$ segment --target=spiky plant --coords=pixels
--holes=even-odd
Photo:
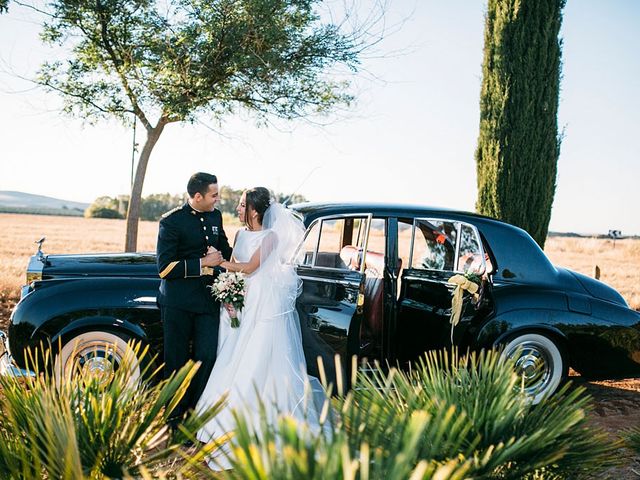
[[[632,450],[637,454],[640,454],[640,426],[637,426],[630,428],[623,431],[621,436],[623,441],[626,446]]]
[[[381,442],[391,437],[393,430],[415,412],[427,412],[436,422],[442,409],[456,409],[452,419],[441,425],[439,437],[432,434],[423,436],[418,457],[445,461],[460,455],[471,462],[469,472],[473,477],[492,478],[526,478],[545,468],[546,476],[571,474],[572,478],[601,469],[616,462],[613,452],[620,446],[609,441],[606,433],[586,424],[588,401],[582,388],[570,389],[568,384],[554,396],[534,406],[519,388],[520,382],[511,361],[494,351],[465,355],[443,351],[428,353],[409,373],[391,369],[388,374],[374,368],[371,376],[358,375],[357,386],[341,402],[343,421],[353,447],[365,439],[379,438]],[[355,410],[349,406],[351,401],[361,407]]]
[[[464,479],[468,464],[455,458],[444,462],[416,459],[420,441],[427,432],[432,423],[425,412],[415,412],[403,428],[397,430],[398,437],[385,448],[365,440],[355,449],[351,448],[348,432],[338,428],[329,432],[312,432],[306,423],[287,415],[281,415],[275,424],[267,422],[263,414],[259,433],[253,429],[250,422],[242,415],[235,412],[236,428],[229,457],[232,468],[222,474],[225,479],[286,480],[383,479],[387,480],[424,479],[459,480]],[[210,474],[210,478],[220,478]]]
[[[605,433],[586,424],[588,401],[582,389],[565,387],[553,397],[533,406],[523,393],[512,362],[495,352],[459,356],[456,351],[426,354],[413,371],[404,372],[393,369],[386,372],[375,365],[367,375],[358,372],[352,382],[352,389],[332,402],[333,421],[329,430],[311,431],[305,422],[283,415],[275,424],[268,422],[263,412],[260,428],[255,431],[250,420],[235,412],[237,426],[229,455],[233,470],[218,474],[230,479],[394,479],[465,478],[551,480],[591,475],[616,461],[615,452],[619,445],[609,441]]]
[[[57,384],[50,372],[51,358],[47,351],[44,355],[44,370],[37,370],[39,362],[31,362],[37,375],[20,381],[9,377],[0,378],[3,394],[0,401],[0,469],[11,478],[42,478],[43,474],[50,478],[117,478],[139,474],[141,468],[151,471],[171,455],[180,460],[174,468],[176,473],[182,474],[194,470],[191,458],[180,450],[183,440],[194,437],[197,430],[216,414],[224,399],[206,411],[190,415],[175,434],[167,427],[169,415],[185,393],[199,365],[189,363],[168,379],[153,382],[159,371],[143,371],[144,382],[134,381],[132,364],[148,354],[137,346],[131,346],[131,355],[123,358],[120,367],[105,378],[80,369],[62,383]]]

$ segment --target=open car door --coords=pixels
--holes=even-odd
[[[453,330],[450,321],[452,310],[452,296],[455,286],[447,281],[456,274],[474,273],[481,278],[486,271],[486,262],[479,234],[475,226],[458,221],[430,218],[428,219],[414,219],[411,226],[408,266],[402,270],[397,310],[395,343],[397,360],[402,366],[418,359],[426,351],[450,347],[452,343],[460,344],[465,330],[473,319],[480,315],[472,301],[473,297],[468,293],[464,295],[462,313],[460,322]]]
[[[311,375],[319,376],[317,357],[321,357],[328,380],[338,387],[347,385],[351,355],[358,354],[360,325],[362,320],[364,297],[364,259],[367,249],[371,215],[363,214],[318,219],[310,225],[295,258],[298,273],[303,282],[303,289],[298,302],[302,336],[308,370]],[[334,359],[336,354],[340,355],[343,378],[337,379]]]

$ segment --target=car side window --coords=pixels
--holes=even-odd
[[[314,262],[314,257],[318,242],[318,238],[321,222],[315,222],[307,231],[304,239],[298,250],[294,263],[297,265],[312,266]]]
[[[447,271],[464,273],[468,272],[482,275],[488,271],[488,260],[482,247],[482,243],[477,230],[473,225],[461,222],[438,219],[415,219],[412,231],[411,268],[438,271]]]
[[[411,267],[417,269],[454,271],[456,262],[456,246],[458,234],[458,230],[455,222],[430,219],[420,219],[415,221],[414,225],[412,258]]]
[[[462,272],[468,272],[482,275],[485,271],[486,267],[482,260],[484,254],[482,248],[480,247],[481,243],[476,230],[471,225],[462,223],[460,227],[460,243],[457,266],[456,270]]]
[[[294,262],[298,265],[303,266],[341,269],[360,270],[363,249],[368,237],[369,218],[365,217],[346,217],[344,218],[329,218],[316,221],[308,230],[304,240],[299,248]]]
[[[345,219],[334,219],[330,220],[323,220],[320,232],[320,240],[318,249],[314,266],[333,268],[339,268],[343,267],[340,261],[340,257],[342,234],[345,227]]]

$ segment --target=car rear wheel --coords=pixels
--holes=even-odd
[[[524,386],[524,392],[531,398],[533,403],[536,404],[556,391],[567,375],[568,367],[561,348],[554,340],[542,334],[534,333],[525,333],[510,338],[506,343],[502,354],[514,361],[517,374],[523,378]]]
[[[99,378],[101,381],[108,382],[116,371],[122,367],[124,360],[130,367],[130,382],[137,382],[140,377],[141,371],[140,364],[131,346],[127,342],[130,338],[125,335],[118,335],[103,331],[89,331],[77,335],[65,342],[60,351],[56,356],[54,364],[54,376],[58,384],[76,375],[81,371],[82,375],[86,375]]]

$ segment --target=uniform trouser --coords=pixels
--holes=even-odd
[[[194,377],[186,394],[171,415],[177,422],[190,408],[194,408],[205,387],[216,359],[219,324],[219,310],[215,308],[215,313],[195,313],[168,306],[161,306],[164,334],[164,348],[165,378],[180,369],[190,359],[201,362],[200,367]]]

